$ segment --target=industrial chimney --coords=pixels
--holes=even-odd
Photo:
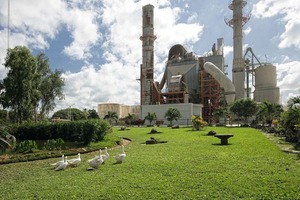
[[[142,61],[140,73],[140,79],[141,89],[140,96],[141,94],[140,100],[140,104],[143,105],[148,105],[155,104],[155,103],[152,96],[153,87],[154,79],[153,81],[154,61],[154,39],[155,41],[156,37],[154,34],[154,17],[153,10],[154,6],[149,4],[143,7],[143,33],[140,39],[142,42]]]
[[[226,18],[225,20],[226,24],[231,27],[233,28],[233,58],[232,77],[233,83],[235,87],[236,93],[235,99],[243,99],[245,96],[245,63],[243,57],[243,26],[248,22],[250,18],[250,14],[246,15],[243,15],[243,10],[244,6],[248,3],[244,0],[233,0],[229,6],[227,7],[233,11],[233,15],[231,19],[227,20]]]

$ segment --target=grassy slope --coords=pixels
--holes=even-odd
[[[130,138],[132,142],[124,148],[127,153],[126,161],[122,164],[114,164],[113,158],[109,159],[107,163],[97,170],[93,171],[86,171],[88,159],[92,158],[97,153],[82,154],[82,164],[76,168],[68,168],[64,171],[55,172],[49,164],[58,159],[50,159],[31,162],[0,165],[0,189],[3,199],[118,199],[235,199],[239,198],[254,199],[294,199],[299,198],[300,190],[300,166],[295,162],[294,158],[280,151],[278,147],[273,144],[260,133],[250,128],[208,128],[204,131],[197,132],[187,128],[174,129],[166,128],[158,128],[162,133],[153,135],[147,134],[151,128],[134,128],[124,131],[115,130],[113,134]],[[219,139],[204,135],[212,129],[219,133],[232,133],[235,137],[229,139],[230,145],[223,146],[219,145]],[[152,136],[161,140],[168,140],[167,144],[147,145],[141,144]],[[120,148],[108,150],[111,155],[117,154]]]

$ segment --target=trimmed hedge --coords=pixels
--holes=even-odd
[[[108,122],[103,120],[96,119],[94,120],[87,120],[64,122],[42,123],[24,123],[16,127],[11,134],[15,136],[19,140],[41,140],[58,139],[60,138],[66,141],[82,142],[85,145],[93,141],[99,141],[103,140],[103,139],[106,134],[111,132],[111,127]]]

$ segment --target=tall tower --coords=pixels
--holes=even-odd
[[[140,98],[140,104],[143,105],[150,105],[155,103],[153,99],[153,87],[154,79],[153,81],[154,61],[154,39],[155,41],[156,37],[154,34],[154,14],[153,12],[154,6],[149,4],[143,7],[143,23],[142,21],[143,30],[142,37],[141,35],[140,39],[142,42],[142,61],[140,75],[141,92],[140,93],[141,97]]]
[[[231,19],[227,20],[226,18],[225,20],[226,24],[231,27],[233,28],[233,60],[232,75],[233,83],[235,87],[236,93],[235,99],[241,99],[245,97],[245,65],[243,57],[243,26],[248,22],[250,18],[250,14],[247,15],[247,16],[243,14],[243,10],[244,6],[248,3],[244,0],[232,0],[231,4],[227,7],[233,11],[233,15]]]

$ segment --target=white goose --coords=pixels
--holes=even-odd
[[[56,167],[64,163],[65,161],[64,159],[64,155],[62,155],[62,159],[59,161],[58,161],[55,163],[49,164]]]
[[[64,157],[64,162],[55,168],[55,171],[63,170],[67,167],[68,163],[67,160],[67,156]]]
[[[99,167],[103,162],[103,160],[101,154],[101,148],[99,151],[99,156],[96,156],[95,158],[88,160],[89,165],[91,168],[86,169],[89,170],[98,169]]]
[[[106,159],[107,160],[109,157],[110,156],[107,150],[107,147],[105,147],[105,153],[106,154],[102,155],[101,156],[103,160],[104,163]]]
[[[126,156],[126,154],[124,150],[124,146],[122,144],[121,149],[121,153],[116,156],[114,156],[116,160],[116,163],[122,163],[124,160]]]
[[[77,158],[72,159],[67,161],[70,166],[75,167],[73,166],[78,166],[81,161],[80,153],[78,153]]]

